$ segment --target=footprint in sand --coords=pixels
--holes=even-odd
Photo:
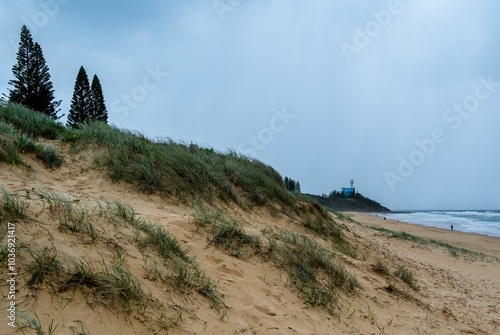
[[[260,312],[267,315],[272,316],[276,316],[277,314],[277,313],[273,311],[266,307],[262,306],[254,305],[254,308]]]
[[[244,277],[243,273],[237,270],[228,268],[225,264],[222,265],[217,267],[217,271],[223,274],[220,275],[221,279],[225,280],[229,282],[234,282],[235,279],[240,279]]]

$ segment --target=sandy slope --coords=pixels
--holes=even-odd
[[[412,270],[423,289],[421,301],[422,309],[413,309],[397,312],[398,318],[402,316],[408,316],[408,323],[415,323],[415,327],[412,333],[417,334],[435,333],[440,334],[496,334],[500,332],[500,265],[498,259],[493,259],[486,257],[482,260],[473,260],[453,257],[443,250],[426,248],[406,242],[379,237],[371,231],[363,235],[366,242],[373,245],[373,249],[377,250],[378,257],[384,256],[399,258],[406,266]],[[459,247],[497,257],[500,255],[500,239],[481,235],[462,233],[386,220],[372,215],[351,213],[353,219],[368,225],[381,227],[397,231],[403,231],[421,237],[435,240]]]
[[[472,259],[453,257],[444,250],[417,245],[386,236],[366,226],[378,226],[444,242],[493,256],[500,256],[500,239],[392,222],[373,215],[348,213],[357,222],[343,221],[346,226],[345,236],[363,255],[357,259],[342,255],[337,257],[360,282],[361,288],[351,295],[341,295],[338,315],[331,315],[320,309],[306,306],[287,283],[287,276],[270,262],[265,262],[257,258],[239,259],[209,245],[205,236],[198,232],[192,221],[192,209],[156,196],[137,193],[129,184],[112,184],[104,174],[91,166],[88,155],[66,155],[65,165],[58,170],[48,171],[32,160],[33,173],[16,166],[0,164],[0,186],[12,193],[24,194],[25,190],[49,189],[79,199],[81,203],[93,204],[97,201],[118,199],[133,206],[137,213],[165,227],[196,256],[201,268],[217,282],[228,307],[223,315],[217,313],[201,298],[195,295],[179,295],[159,286],[147,278],[143,269],[144,261],[138,251],[130,247],[123,236],[123,246],[126,250],[125,257],[132,273],[142,280],[158,300],[179,311],[179,325],[170,330],[170,334],[480,334],[500,334],[500,262],[490,257]],[[20,309],[39,317],[42,328],[46,332],[51,321],[59,325],[54,334],[152,334],[139,318],[112,310],[89,300],[85,292],[77,292],[70,296],[66,294],[50,294],[46,288],[33,292],[22,286],[18,295]],[[40,247],[53,242],[59,253],[91,257],[109,254],[104,243],[88,244],[78,238],[59,231],[56,224],[49,220],[34,203],[28,210],[28,215],[35,219],[17,223],[19,238],[35,247]],[[247,212],[230,207],[225,213],[241,222],[248,233],[259,235],[264,229],[276,231],[283,228],[305,232],[297,223],[287,217],[275,218],[265,210]],[[391,273],[400,264],[412,272],[420,288],[418,293],[390,274],[384,275],[374,271],[373,266],[379,260],[388,266]],[[22,334],[6,326],[5,313],[7,287],[1,281],[0,292],[2,299],[0,334]],[[34,330],[24,329],[25,334],[34,334]],[[0,275],[4,277],[6,272],[3,268]],[[1,233],[2,244],[6,237]]]

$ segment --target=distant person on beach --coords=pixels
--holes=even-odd
[[[451,225],[451,231],[455,230],[454,229],[453,225]]]

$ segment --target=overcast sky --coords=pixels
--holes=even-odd
[[[193,142],[222,151],[233,149],[272,165],[283,175],[300,181],[303,192],[319,194],[347,186],[353,177],[357,190],[394,210],[415,209],[500,209],[500,112],[500,2],[496,0],[356,0],[182,0],[174,1],[118,0],[0,0],[0,93],[8,93],[21,27],[26,24],[43,50],[53,81],[56,98],[63,100],[61,112],[67,115],[78,69],[82,64],[91,78],[96,73],[101,80],[111,123],[119,127],[141,131],[150,137]]]

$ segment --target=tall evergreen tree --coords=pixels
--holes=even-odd
[[[53,119],[57,119],[58,107],[62,101],[55,101],[53,85],[50,79],[49,69],[47,65],[41,48],[39,44],[33,42],[32,36],[28,28],[24,25],[21,30],[19,49],[17,55],[17,63],[12,69],[15,79],[8,82],[13,86],[9,93],[9,101],[16,102],[22,104],[30,108],[37,110],[46,114]]]
[[[69,112],[68,117],[67,125],[75,128],[80,123],[86,122],[91,114],[90,110],[91,100],[91,94],[89,82],[87,74],[83,66],[81,66],[76,79],[75,84],[74,91]]]
[[[106,123],[108,119],[108,115],[103,94],[102,89],[99,78],[95,75],[94,75],[91,86],[91,96],[90,109],[91,113],[90,118],[94,120],[99,121]]]
[[[39,44],[35,42],[33,52],[33,62],[34,74],[33,78],[34,86],[34,93],[35,99],[31,105],[32,108],[43,112],[53,119],[57,119],[57,113],[59,110],[58,108],[62,101],[55,101],[53,85],[50,79],[49,69],[47,65],[41,48]]]
[[[16,57],[17,63],[12,69],[15,79],[8,81],[10,85],[14,86],[14,89],[9,90],[9,101],[20,103],[25,103],[25,104],[31,90],[32,83],[33,71],[31,64],[31,59],[34,43],[29,29],[25,26],[22,26],[18,52]]]
[[[295,181],[295,180],[286,176],[284,180],[285,188],[290,191],[292,192],[296,192],[301,193],[301,190],[299,181]]]

